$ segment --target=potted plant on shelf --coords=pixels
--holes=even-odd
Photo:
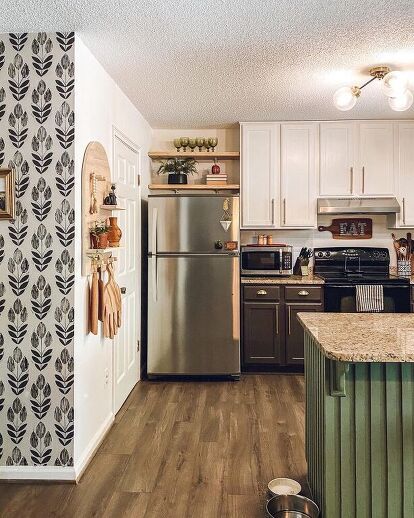
[[[164,174],[168,174],[168,184],[186,184],[188,183],[187,179],[189,174],[195,174],[197,171],[196,167],[197,163],[196,159],[190,158],[170,158],[162,162],[157,172],[158,175]]]
[[[104,220],[104,222],[96,222],[94,227],[90,228],[91,247],[94,249],[104,249],[108,247],[108,237],[109,227]]]

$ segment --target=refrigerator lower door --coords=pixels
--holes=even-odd
[[[240,375],[239,308],[239,258],[228,256],[194,255],[192,256],[154,256],[149,258],[148,351],[148,375]]]

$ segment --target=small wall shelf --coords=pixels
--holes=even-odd
[[[189,190],[220,191],[225,190],[238,191],[241,187],[237,184],[217,185],[195,184],[187,184],[183,185],[177,184],[151,184],[147,187],[151,190],[172,190],[174,191]]]
[[[121,250],[125,247],[119,246],[121,247],[110,247],[103,249],[93,249],[91,248],[86,250],[86,254],[89,256],[94,255],[108,254],[113,253],[113,252],[119,250]]]
[[[155,159],[182,158],[193,158],[198,161],[203,160],[208,161],[216,159],[219,160],[240,160],[240,152],[236,151],[224,152],[204,152],[206,151],[198,152],[196,151],[192,152],[156,151],[152,151],[147,154],[151,159]]]
[[[112,211],[121,211],[126,210],[125,208],[117,205],[106,205],[104,204],[99,207],[103,210]]]

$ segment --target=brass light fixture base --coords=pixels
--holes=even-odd
[[[356,86],[355,86],[351,87],[351,88],[353,96],[358,97],[356,98],[360,97],[361,93],[361,91],[360,87]]]
[[[391,71],[389,67],[385,66],[379,66],[371,68],[369,72],[371,76],[381,80]]]

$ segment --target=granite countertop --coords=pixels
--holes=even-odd
[[[307,285],[311,284],[320,285],[324,284],[324,280],[317,276],[312,275],[306,276],[294,275],[282,277],[241,277],[241,284],[276,284],[280,285],[289,284],[294,284]]]
[[[312,336],[325,356],[333,360],[345,362],[414,362],[414,314],[404,313],[299,313],[298,318],[302,325]]]

